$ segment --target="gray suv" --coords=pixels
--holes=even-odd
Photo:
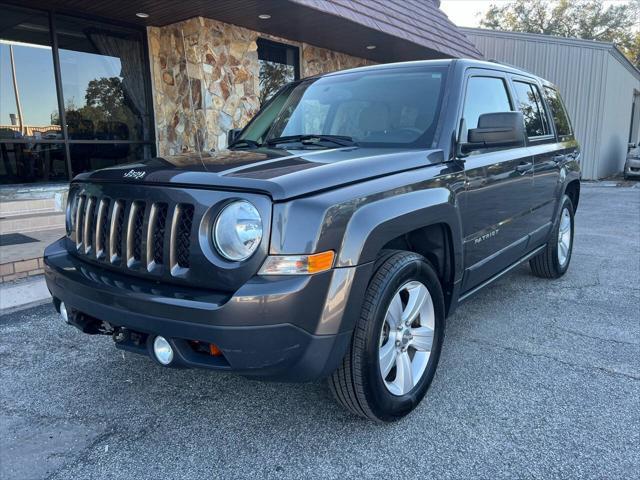
[[[231,131],[228,151],[168,156],[79,175],[70,185],[66,236],[46,248],[46,282],[63,319],[86,333],[110,335],[118,348],[148,355],[166,367],[198,367],[272,380],[298,382],[326,379],[337,401],[358,415],[382,422],[398,420],[418,405],[433,379],[443,344],[446,319],[461,302],[526,260],[536,276],[552,279],[562,276],[570,265],[575,214],[580,194],[579,148],[558,91],[552,84],[529,73],[494,63],[466,60],[437,60],[373,66],[313,77],[289,84],[276,94],[241,132]]]

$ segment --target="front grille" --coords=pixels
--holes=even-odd
[[[93,260],[100,261],[122,269],[145,270],[149,272],[157,272],[167,271],[171,274],[184,274],[191,267],[191,244],[194,219],[194,205],[183,203],[175,205],[161,202],[151,203],[140,200],[112,198],[80,194],[74,201],[74,228],[70,236],[74,240],[78,254]],[[171,230],[167,225],[171,220]]]

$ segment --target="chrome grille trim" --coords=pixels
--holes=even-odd
[[[114,202],[114,206],[111,215],[109,238],[109,261],[112,263],[117,263],[121,257],[121,247],[122,247],[120,239],[123,226],[121,221],[124,213],[124,203],[121,199]]]
[[[83,246],[82,242],[83,240],[83,227],[85,195],[79,195],[77,202],[75,216],[75,238],[76,248],[79,252]]]
[[[204,194],[200,191],[194,191],[166,193],[159,188],[136,190],[129,186],[84,184],[73,186],[70,196],[72,204],[70,208],[71,228],[67,235],[69,248],[78,258],[106,267],[111,270],[157,280],[174,281],[178,283],[193,282],[200,285],[207,285],[214,281],[209,269],[205,267],[205,260],[215,264],[216,260],[213,248],[201,234],[207,229],[215,214],[215,206],[226,194],[215,192]],[[198,198],[200,194],[207,195],[206,199]]]
[[[95,248],[96,258],[100,259],[105,257],[105,247],[104,243],[105,233],[104,231],[108,225],[108,211],[110,203],[110,199],[104,198],[100,200],[96,219],[95,240]]]
[[[131,203],[125,236],[126,236],[126,262],[128,267],[131,268],[135,266],[138,262],[142,261],[142,252],[141,245],[142,239],[141,222],[140,215],[144,216],[145,205],[143,202],[135,201]]]
[[[84,253],[88,255],[91,251],[93,246],[93,219],[95,211],[95,207],[96,197],[90,196],[86,202],[84,223],[83,226],[83,233]]]
[[[150,210],[147,232],[146,245],[146,252],[147,270],[151,272],[157,267],[164,263],[164,249],[163,249],[167,215],[168,208],[166,203],[153,203]]]

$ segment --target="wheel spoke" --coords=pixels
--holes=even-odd
[[[394,383],[397,388],[399,394],[402,395],[410,391],[414,387],[411,360],[407,352],[405,351],[397,355],[396,366],[396,377]]]
[[[559,244],[562,256],[563,259],[567,258],[566,257],[568,252],[568,248],[565,243],[564,241]]]
[[[413,322],[420,312],[428,296],[428,290],[422,284],[418,284],[414,287],[406,289],[410,295],[402,315],[402,320],[405,322]]]
[[[413,337],[410,344],[418,351],[430,352],[432,347],[433,341],[433,335],[434,333],[432,329],[427,327],[420,327],[411,329],[411,333]]]
[[[395,344],[395,339],[390,337],[386,343],[380,349],[379,358],[380,368],[383,379],[387,379],[386,378],[390,371],[396,363],[397,351]]]
[[[403,313],[401,297],[398,292],[392,299],[387,312],[386,319],[387,322],[391,328],[397,328],[401,324],[402,320],[402,313]]]

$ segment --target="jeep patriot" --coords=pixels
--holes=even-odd
[[[365,67],[294,81],[275,94],[244,129],[229,131],[229,148],[220,152],[177,154],[81,174],[70,183],[65,235],[45,251],[46,282],[63,320],[86,333],[110,335],[119,349],[146,354],[165,367],[198,367],[272,380],[298,382],[325,379],[338,402],[356,414],[379,422],[397,421],[417,406],[433,380],[443,344],[446,317],[464,300],[526,260],[535,276],[554,279],[567,272],[572,252],[574,217],[580,194],[579,148],[558,90],[551,83],[523,71],[495,63],[469,60],[436,60]]]

